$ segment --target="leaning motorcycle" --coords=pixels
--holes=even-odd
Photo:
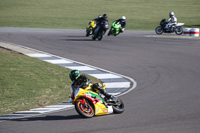
[[[156,34],[160,35],[164,32],[165,33],[174,33],[174,31],[177,35],[181,35],[183,32],[183,28],[181,27],[185,24],[184,23],[180,23],[174,24],[170,27],[166,28],[165,27],[168,22],[167,23],[165,19],[162,19],[160,22],[160,26],[156,27],[155,31],[156,33]]]
[[[98,24],[94,30],[93,34],[92,35],[92,40],[96,40],[96,38],[100,41],[103,37],[103,36],[108,28],[109,28],[109,24],[107,20],[102,20],[104,21],[100,22],[100,24]]]
[[[105,96],[97,92],[92,91],[92,84],[89,84],[85,89],[78,87],[80,86],[75,86],[71,89],[73,89],[73,93],[71,95],[70,102],[75,105],[75,109],[79,115],[86,118],[90,118],[97,115],[104,115],[114,113],[118,114],[123,112],[124,110],[124,104],[121,99],[117,98],[119,97],[112,96],[112,99],[106,100]],[[105,89],[105,85],[102,85],[102,88]]]
[[[93,20],[89,22],[87,27],[86,28],[86,37],[89,37],[87,36],[92,35],[93,30],[96,26],[96,24],[95,20]]]
[[[115,36],[118,35],[121,31],[122,29],[121,24],[117,24],[114,22],[111,27],[108,33],[108,36],[113,35],[111,36]]]

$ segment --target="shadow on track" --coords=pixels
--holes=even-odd
[[[65,36],[68,37],[74,38],[83,37],[87,37],[85,36]]]
[[[84,118],[78,115],[72,115],[68,116],[47,116],[41,117],[43,116],[39,117],[24,118],[11,120],[9,121],[48,121],[63,120],[67,120],[80,119],[84,119]]]
[[[93,41],[92,38],[90,38],[83,36],[66,36],[66,39],[63,40],[68,41]]]
[[[91,39],[63,39],[66,41],[94,41]]]

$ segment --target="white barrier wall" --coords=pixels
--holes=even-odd
[[[199,28],[184,28],[183,31],[184,34],[182,35],[187,36],[197,36],[198,38],[199,34]]]
[[[199,36],[199,28],[193,28],[190,30],[191,34],[189,35],[194,36]]]

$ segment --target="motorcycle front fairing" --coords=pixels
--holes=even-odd
[[[79,101],[84,102],[83,98],[84,100],[84,98],[87,99],[93,103],[95,110],[95,115],[102,115],[109,114],[113,112],[112,106],[108,106],[106,107],[104,103],[105,101],[96,93],[92,91],[87,90],[87,88],[85,89],[79,88],[75,90],[74,95],[74,99],[72,103],[75,104],[76,101]]]

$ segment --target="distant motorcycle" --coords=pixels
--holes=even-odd
[[[103,36],[108,28],[109,28],[109,24],[107,20],[103,20],[103,21],[99,23],[101,24],[98,24],[94,30],[93,34],[92,35],[92,39],[95,40],[96,40],[96,38],[100,41],[103,37]]]
[[[160,26],[156,27],[155,31],[156,33],[156,34],[160,35],[164,32],[165,33],[174,33],[174,31],[177,35],[181,35],[183,32],[182,24],[183,26],[184,24],[185,23],[180,23],[174,24],[170,27],[166,28],[165,27],[168,22],[164,19],[163,18],[160,22]]]
[[[86,37],[89,37],[87,36],[92,35],[93,31],[93,30],[96,26],[96,24],[95,20],[92,20],[92,22],[91,20],[86,28]]]
[[[115,36],[117,35],[121,32],[123,32],[123,30],[121,26],[121,24],[117,24],[113,23],[110,30],[109,29],[108,36],[113,35],[111,36]]]

